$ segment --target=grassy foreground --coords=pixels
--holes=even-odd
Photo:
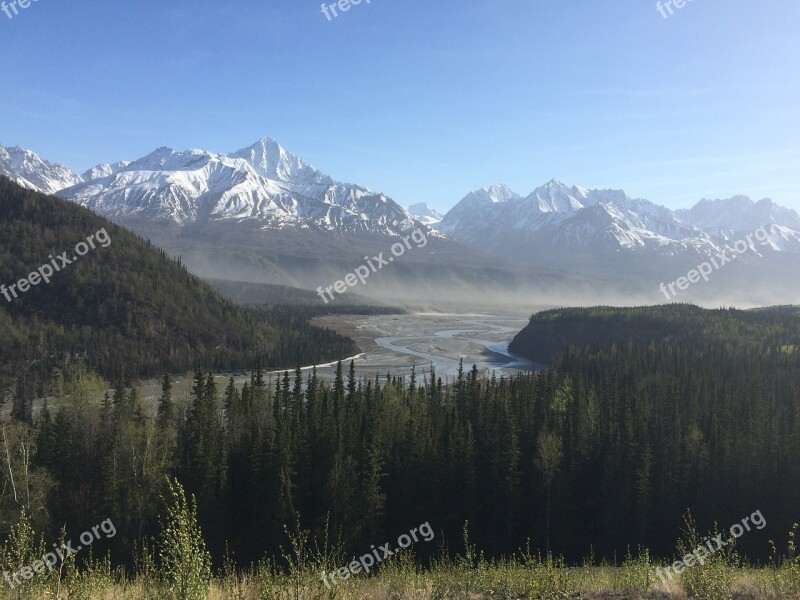
[[[702,536],[689,512],[674,554],[690,565],[674,576],[662,572],[668,561],[654,561],[646,548],[613,564],[588,558],[580,565],[568,565],[563,559],[523,549],[505,559],[487,559],[470,541],[468,524],[464,525],[463,553],[452,555],[440,538],[437,556],[423,566],[412,549],[398,550],[369,574],[347,575],[345,567],[358,574],[355,558],[345,553],[341,544],[325,535],[320,540],[301,527],[299,515],[294,528],[285,527],[287,544],[277,558],[268,558],[245,570],[238,569],[231,558],[226,558],[222,569],[213,574],[212,561],[197,522],[197,508],[194,499],[188,500],[179,482],[170,485],[171,496],[160,539],[142,545],[136,553],[134,574],[129,575],[121,568],[113,568],[109,557],[100,560],[88,555],[79,568],[74,555],[69,554],[49,572],[35,558],[45,552],[24,514],[0,548],[0,600],[54,599],[59,600],[359,600],[528,599],[532,600],[583,599],[676,599],[699,598],[710,600],[761,599],[800,600],[800,560],[796,543],[800,530],[797,524],[790,531],[784,556],[771,541],[772,558],[767,566],[752,566],[737,552],[735,536],[697,562],[689,556],[707,540],[722,536],[716,528]],[[31,578],[30,565],[38,564],[39,573]],[[330,574],[340,571],[340,579]],[[30,576],[21,581],[23,571]]]
[[[464,557],[437,561],[427,569],[415,565],[413,555],[409,553],[385,563],[379,574],[370,577],[358,576],[343,582],[329,590],[321,580],[318,565],[293,562],[288,570],[264,564],[245,573],[220,573],[198,589],[189,585],[182,592],[175,589],[174,583],[146,571],[131,580],[101,561],[80,572],[62,573],[60,582],[57,576],[24,589],[11,590],[4,585],[0,598],[6,599],[157,600],[165,599],[254,600],[278,599],[429,600],[450,598],[479,599],[533,599],[552,600],[565,598],[598,599],[665,599],[706,598],[710,600],[735,599],[800,599],[800,572],[794,563],[762,568],[727,565],[717,561],[686,571],[683,576],[665,584],[655,575],[655,568],[646,555],[628,558],[620,566],[602,565],[569,567],[557,560],[544,560],[525,555],[504,561],[470,560]]]

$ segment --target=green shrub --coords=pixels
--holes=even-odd
[[[614,580],[615,590],[626,593],[647,592],[655,581],[653,569],[653,565],[650,559],[650,554],[648,549],[639,548],[638,554],[634,557],[629,548],[626,554],[625,560],[621,568],[614,571],[617,575]]]
[[[176,600],[203,600],[207,598],[212,571],[211,558],[204,541],[197,519],[197,506],[194,496],[188,503],[182,486],[177,481],[169,483],[170,502],[167,507],[167,517],[161,535],[159,548],[164,589],[168,596]]]
[[[727,545],[714,551],[704,558],[702,562],[685,568],[682,575],[685,589],[690,596],[702,597],[707,600],[732,600],[733,596],[731,592],[735,571],[743,566],[741,560],[735,549],[735,537],[726,540]],[[706,536],[702,536],[697,530],[696,523],[688,511],[684,518],[683,537],[678,541],[677,549],[681,557],[690,554],[698,547],[705,546],[708,540],[712,540],[720,534],[716,522],[712,531]]]
[[[46,553],[44,542],[40,537],[38,543],[29,517],[23,508],[16,524],[12,526],[8,536],[0,549],[0,573],[9,577],[13,581],[13,574],[26,567],[30,567]],[[22,590],[30,590],[45,584],[47,580],[45,576],[34,574],[33,579],[26,580],[22,576],[18,576],[19,584],[13,583],[14,588],[18,593]],[[0,583],[3,587],[9,585],[3,579]]]

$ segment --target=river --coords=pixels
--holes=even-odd
[[[533,369],[531,362],[508,351],[508,343],[529,321],[521,316],[482,314],[438,314],[420,313],[399,315],[333,315],[314,319],[313,324],[335,330],[354,339],[364,352],[343,361],[346,374],[350,359],[354,360],[357,376],[385,380],[386,375],[409,377],[412,367],[416,368],[419,383],[429,381],[431,367],[445,383],[456,377],[459,361],[463,357],[465,371],[469,371],[474,363],[482,375],[502,377]],[[160,394],[160,380],[141,381],[140,394],[143,399],[155,405]],[[177,397],[187,397],[192,384],[191,376],[175,375],[173,379],[173,394]],[[336,362],[317,366],[318,376],[329,381],[335,377]],[[232,375],[239,386],[250,380],[249,374]],[[218,384],[222,390],[229,375],[219,377]],[[268,374],[269,385],[273,387],[277,372]],[[308,366],[302,369],[307,376],[312,367]]]
[[[413,365],[421,378],[434,369],[438,378],[452,378],[457,374],[459,361],[463,357],[465,370],[470,370],[474,363],[482,374],[504,376],[534,368],[531,362],[508,351],[508,343],[527,323],[527,319],[513,316],[482,314],[436,314],[379,315],[364,316],[342,315],[322,317],[314,320],[314,324],[336,330],[353,338],[365,352],[354,358],[357,374],[371,377],[386,374],[408,376]],[[319,366],[317,371],[328,378],[335,370],[335,365]]]

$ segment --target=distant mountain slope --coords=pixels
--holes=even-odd
[[[745,196],[736,196],[726,200],[702,200],[690,209],[678,210],[674,213],[676,218],[690,226],[705,230],[711,234],[717,236],[730,238],[740,232],[752,230],[754,225],[772,224],[795,230],[800,232],[800,216],[793,210],[779,206],[771,200],[766,198],[756,202]]]
[[[106,377],[156,375],[164,369],[181,373],[201,363],[212,369],[252,368],[259,358],[276,366],[289,366],[305,360],[323,362],[353,353],[353,342],[332,333],[308,327],[303,344],[293,344],[289,350],[281,350],[285,333],[298,334],[279,322],[260,319],[223,298],[207,284],[189,273],[180,265],[130,232],[78,206],[54,197],[26,190],[0,176],[0,284],[10,286],[63,252],[74,257],[76,244],[103,229],[111,240],[105,247],[98,246],[52,275],[50,283],[41,282],[16,298],[0,296],[0,372],[21,372],[40,362],[55,366],[79,359]]]
[[[430,207],[425,203],[418,203],[408,207],[408,211],[415,219],[424,224],[432,227],[441,221],[443,217],[440,213]]]
[[[281,147],[276,141],[266,137],[229,155],[199,150],[176,151],[164,146],[137,160],[98,165],[79,176],[64,166],[47,162],[29,150],[0,147],[0,173],[30,189],[59,195],[105,216],[117,219],[134,217],[152,222],[163,222],[181,226],[209,220],[255,220],[267,227],[315,228],[339,233],[358,232],[396,235],[419,224],[410,214],[388,197],[361,186],[337,182]]]
[[[550,268],[578,279],[606,282],[574,289],[581,299],[591,294],[596,302],[621,303],[620,296],[606,296],[608,290],[623,290],[630,302],[643,303],[664,301],[665,297],[657,292],[662,283],[669,283],[722,253],[737,258],[713,273],[711,279],[668,299],[714,305],[729,304],[756,305],[793,302],[800,298],[800,218],[794,210],[777,206],[771,200],[752,201],[744,197],[715,201],[702,201],[691,210],[676,212],[643,199],[632,199],[622,190],[592,190],[551,180],[524,198],[502,185],[469,193],[435,227],[452,238],[505,260],[514,261],[534,269]],[[745,251],[733,252],[737,242],[746,244]]]
[[[633,341],[646,345],[652,342],[667,341],[690,344],[700,350],[707,344],[721,344],[729,334],[734,333],[743,343],[766,347],[781,348],[787,345],[800,343],[800,316],[796,310],[779,307],[747,311],[731,309],[710,310],[687,304],[669,304],[671,305],[625,308],[601,306],[586,308],[569,308],[548,310],[534,314],[529,323],[510,343],[509,349],[540,364],[550,364],[570,346],[582,349],[588,346],[608,347],[613,344],[623,344]]]
[[[86,174],[86,181],[61,191],[59,195],[103,215],[117,219],[134,217],[152,222],[165,222],[180,226],[216,221],[254,220],[267,228],[312,228],[339,233],[360,232],[396,235],[415,226],[413,217],[388,197],[360,186],[338,183],[287,151],[271,138],[263,138],[252,145],[230,154],[221,154],[200,150],[177,151],[163,147],[137,160],[109,165],[100,165]]]
[[[46,193],[53,193],[81,182],[82,178],[63,165],[59,164],[54,164],[42,159],[33,152],[17,147],[6,148],[0,145],[0,176],[8,177],[25,188]]]
[[[622,190],[590,190],[553,180],[523,198],[501,185],[472,192],[447,213],[437,228],[457,240],[475,245],[491,253],[504,256],[515,255],[535,262],[539,256],[554,257],[586,252],[613,255],[622,251],[641,256],[668,256],[703,255],[721,250],[728,243],[763,226],[767,227],[771,239],[770,250],[800,252],[800,216],[793,210],[780,207],[768,200],[755,203],[745,197],[736,197],[729,200],[702,201],[690,210],[674,211],[641,199],[631,199]]]
[[[521,197],[503,184],[472,191],[444,216],[441,222],[437,225],[437,229],[455,238],[468,243],[480,243],[478,236],[489,229],[479,224],[487,219],[494,220],[497,213],[497,206]],[[491,250],[492,244],[483,244],[486,248]]]

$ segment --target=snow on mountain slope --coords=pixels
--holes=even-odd
[[[772,224],[765,227],[769,234],[769,242],[765,245],[772,250],[778,252],[785,252],[800,253],[800,231],[780,225]]]
[[[575,186],[570,188],[560,181],[553,179],[533,192],[522,201],[526,204],[533,204],[538,211],[544,213],[558,213],[569,214],[588,206],[594,206],[600,199],[597,193]]]
[[[422,223],[430,227],[434,226],[442,220],[443,216],[437,211],[431,208],[425,203],[418,203],[408,207],[408,212],[416,219]]]
[[[487,188],[470,193],[447,214],[437,228],[457,240],[475,245],[494,254],[522,256],[535,252],[586,253],[613,253],[621,251],[636,251],[668,256],[693,252],[703,254],[717,251],[738,238],[735,234],[755,231],[761,225],[772,224],[770,247],[777,251],[800,251],[800,246],[795,241],[800,235],[800,219],[794,211],[780,207],[768,200],[757,203],[741,197],[725,201],[703,201],[689,211],[674,211],[641,199],[631,199],[622,190],[590,190],[553,180],[523,198],[515,194],[491,194]],[[502,185],[492,189],[508,189]]]
[[[673,256],[693,252],[705,255],[726,247],[763,225],[768,228],[770,240],[756,252],[800,252],[800,217],[794,210],[783,208],[766,199],[755,202],[741,195],[727,200],[702,200],[691,209],[674,211],[641,199],[631,199],[622,190],[592,190],[552,180],[523,198],[502,183],[471,192],[443,217],[423,204],[414,205],[407,211],[386,196],[357,185],[339,183],[287,151],[271,138],[266,138],[228,155],[201,150],[176,151],[164,146],[137,160],[98,165],[79,176],[63,165],[50,163],[27,149],[0,147],[0,173],[31,189],[58,194],[106,216],[182,226],[207,222],[249,222],[262,229],[278,228],[311,229],[322,232],[397,235],[415,226],[435,227],[433,236],[445,235],[499,256],[574,255],[643,252],[661,256]]]
[[[34,153],[16,146],[7,148],[0,145],[0,174],[8,177],[23,187],[48,194],[52,194],[63,188],[82,182],[82,178],[63,165],[51,163],[42,159]]]
[[[257,220],[266,228],[298,227],[340,232],[360,232],[396,235],[417,225],[413,217],[388,197],[359,186],[336,182],[284,149],[272,139],[265,138],[232,154],[221,154],[200,150],[177,151],[163,147],[135,161],[95,167],[85,174],[85,181],[62,191],[59,195],[106,216],[117,217],[132,217],[158,222],[168,222],[183,225],[211,220]]]
[[[470,232],[480,224],[491,218],[496,212],[495,207],[506,203],[511,200],[520,199],[519,195],[503,184],[499,184],[473,191],[466,196],[453,208],[448,212],[437,226],[438,230],[446,234],[457,233],[464,242],[472,243]]]
[[[800,217],[795,210],[778,206],[771,200],[766,198],[754,203],[748,196],[735,196],[729,199],[717,200],[703,199],[690,209],[676,210],[675,214],[677,219],[694,227],[701,228],[723,237],[731,237],[737,233],[751,231],[763,225],[770,224],[778,224],[800,231]]]
[[[489,188],[470,193],[449,212],[438,226],[440,230],[459,240],[482,245],[486,250],[503,253],[513,248],[523,249],[535,244],[550,246],[562,246],[584,249],[600,247],[606,249],[645,246],[664,246],[667,241],[662,236],[675,231],[687,229],[674,222],[669,210],[642,200],[630,200],[624,192],[616,190],[590,190],[576,186],[570,187],[557,180],[552,180],[523,198],[513,192],[490,197]],[[503,186],[495,186],[495,189],[509,190]]]
[[[129,165],[131,161],[122,161],[112,164],[104,163],[91,168],[82,174],[81,178],[84,182],[91,181],[116,174],[118,172]]]
[[[250,146],[233,153],[232,157],[243,158],[260,175],[266,179],[284,182],[290,185],[305,189],[315,186],[328,186],[334,183],[331,178],[323,174],[294,155],[289,153],[284,149],[273,139],[265,137]]]

